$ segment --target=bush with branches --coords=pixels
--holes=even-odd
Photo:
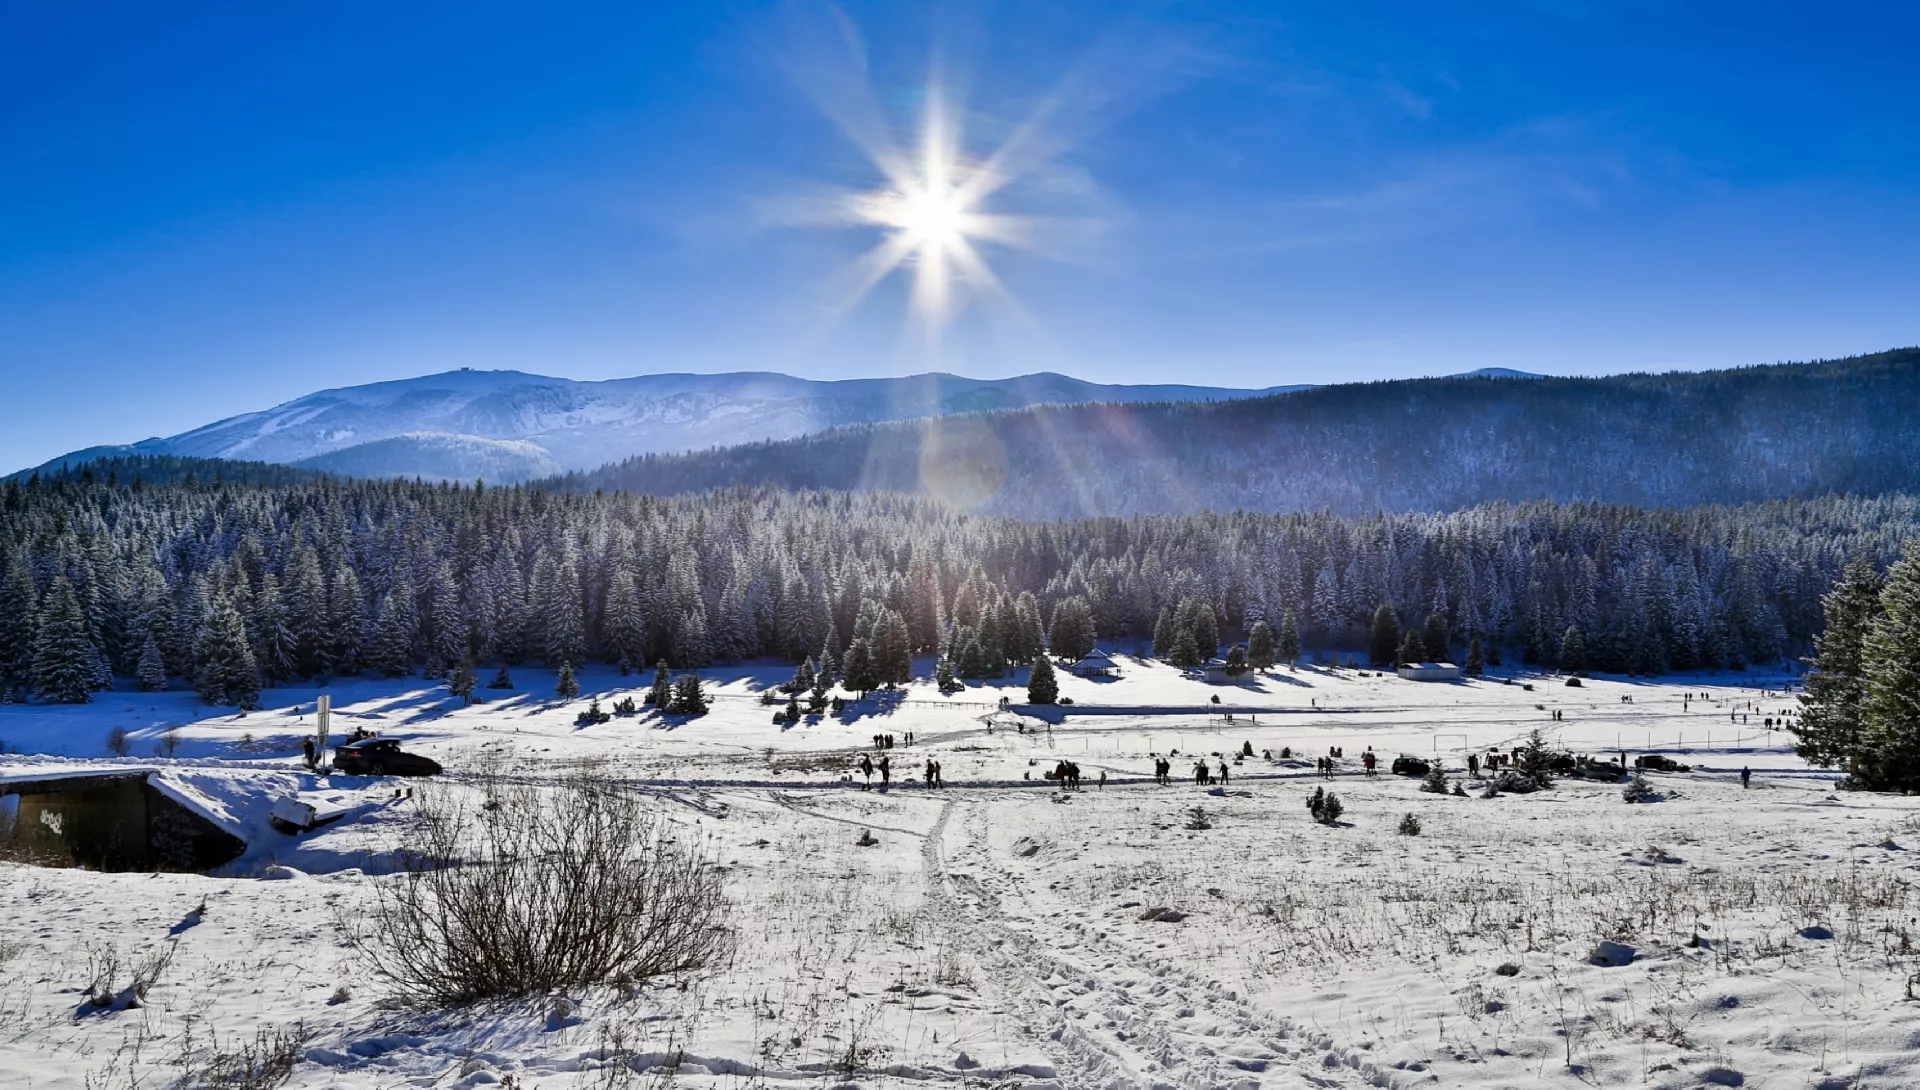
[[[534,996],[587,985],[631,982],[710,967],[731,949],[730,902],[705,842],[667,823],[598,766],[588,766],[550,789],[482,778],[485,801],[477,806],[449,787],[421,791],[410,849],[395,854],[396,879],[378,884],[364,951],[373,970],[402,1002],[426,1006],[448,1006],[485,1000]]]

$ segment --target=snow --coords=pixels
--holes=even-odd
[[[433,783],[312,775],[298,759],[317,688],[270,689],[265,712],[211,715],[186,693],[112,694],[79,708],[0,706],[0,779],[133,768],[248,841],[248,854],[216,875],[108,874],[0,865],[0,1087],[172,1084],[193,1058],[298,1022],[306,1036],[293,1087],[612,1085],[678,1061],[679,1085],[1154,1087],[1920,1086],[1920,1006],[1912,1003],[1920,816],[1912,799],[1834,792],[1832,773],[1806,768],[1761,720],[1794,705],[1778,677],[1593,678],[1576,690],[1543,676],[1436,683],[1311,666],[1218,685],[1122,655],[1117,680],[1058,676],[1068,706],[1028,715],[1019,679],[942,696],[926,684],[786,728],[758,696],[792,667],[711,670],[714,712],[685,723],[647,714],[582,728],[573,719],[587,698],[642,694],[651,677],[583,670],[581,701],[553,701],[551,673],[516,669],[520,689],[467,709],[417,680],[335,683],[335,733],[366,725],[448,766]],[[371,893],[417,802],[405,790],[469,791],[483,757],[534,780],[594,757],[714,849],[736,904],[737,952],[706,975],[493,1007],[422,1014],[390,1005],[354,945]],[[1458,777],[1467,750],[1508,749],[1536,727],[1582,753],[1667,751],[1694,771],[1647,776],[1665,801],[1629,806],[1615,784],[1570,780],[1530,796],[1428,795],[1416,780],[1359,773],[1361,753],[1435,755]],[[126,964],[171,944],[174,958],[138,1010],[83,1011],[88,964],[111,945]],[[1228,784],[1152,784],[1153,754],[1233,760]],[[289,795],[346,817],[298,837],[272,831],[265,816]],[[879,732],[896,736],[892,789],[865,788],[851,764]],[[1313,823],[1303,801],[1317,784],[1339,793],[1346,811],[1333,827]],[[1064,793],[1041,776],[1062,758],[1082,765],[1085,788]],[[138,761],[101,755],[112,726],[128,729]],[[1317,780],[1310,757],[1344,748],[1333,783]],[[944,791],[921,785],[927,758],[943,762]],[[175,756],[145,756],[175,726]],[[1420,817],[1420,836],[1395,833],[1407,813]]]

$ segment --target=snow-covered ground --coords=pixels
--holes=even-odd
[[[358,681],[333,685],[336,734],[364,725],[438,759],[450,773],[422,790],[465,791],[488,760],[536,780],[595,757],[711,844],[728,875],[738,939],[728,965],[700,977],[477,1010],[424,1013],[392,1005],[353,944],[387,851],[402,841],[414,802],[387,780],[307,775],[297,760],[317,689],[270,690],[265,713],[210,717],[185,694],[106,694],[90,707],[0,706],[0,779],[127,764],[247,837],[249,853],[219,875],[107,874],[0,865],[0,1085],[79,1089],[165,1086],[264,1032],[304,1035],[292,1086],[662,1085],[661,1058],[684,1052],[677,1080],[687,1086],[1605,1086],[1920,1087],[1920,899],[1913,882],[1920,817],[1910,799],[1833,792],[1832,774],[1806,768],[1762,721],[1794,705],[1777,678],[1752,674],[1591,680],[1577,690],[1547,676],[1436,684],[1304,667],[1229,686],[1126,658],[1120,680],[1060,679],[1073,704],[1039,718],[995,711],[1002,688],[977,687],[946,697],[921,684],[831,717],[780,727],[757,694],[787,671],[713,671],[714,712],[686,723],[646,714],[582,728],[573,721],[590,696],[640,695],[649,679],[587,671],[580,701],[554,702],[547,672],[516,671],[522,689],[465,709],[425,683]],[[1538,795],[1422,794],[1416,780],[1360,774],[1360,753],[1418,754],[1460,769],[1466,752],[1509,748],[1535,727],[1580,753],[1669,752],[1693,771],[1648,776],[1665,801],[1628,806],[1615,785],[1568,780]],[[114,956],[124,969],[171,949],[142,1007],[93,1012],[81,1002],[93,967]],[[295,838],[266,827],[266,808],[290,793],[348,811],[342,822]],[[1315,825],[1303,804],[1319,781],[1308,759],[1342,747],[1334,789],[1347,807],[1339,825]],[[892,789],[867,788],[853,764],[880,733],[894,735]],[[1042,776],[1063,758],[1081,765],[1084,789],[1062,793]],[[1193,759],[1232,762],[1226,786],[1191,783]],[[1630,964],[1596,964],[1600,942],[1631,947]],[[1173,752],[1174,785],[1152,783],[1153,756]],[[129,732],[128,758],[102,755],[114,726]],[[945,790],[922,785],[928,758],[942,762]],[[1407,813],[1422,823],[1416,837],[1395,831]]]

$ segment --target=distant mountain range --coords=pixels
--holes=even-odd
[[[640,454],[682,452],[755,441],[787,439],[841,426],[1048,404],[1221,400],[1278,394],[1308,387],[1284,386],[1253,390],[1177,385],[1106,385],[1048,373],[987,381],[937,373],[897,378],[814,381],[774,373],[662,374],[587,383],[519,372],[463,370],[313,393],[263,411],[232,417],[174,436],[75,451],[35,468],[47,472],[102,458],[158,456],[244,460],[299,466],[350,476],[472,480],[511,483],[596,467]]]
[[[671,493],[738,485],[926,493],[967,508],[1038,518],[1226,510],[1445,511],[1493,501],[1590,500],[1652,507],[1920,490],[1920,349],[1910,348],[1841,360],[1701,372],[1572,379],[1483,372],[1456,377],[1325,386],[1281,396],[1202,403],[1064,405],[837,428],[817,435],[675,456],[648,456],[561,479],[561,487]]]

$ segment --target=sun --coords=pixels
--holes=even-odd
[[[912,274],[912,312],[933,335],[973,297],[1005,298],[1005,292],[981,253],[985,244],[1022,245],[1020,223],[1014,218],[994,213],[984,206],[1007,182],[991,163],[969,159],[962,151],[958,125],[945,109],[943,96],[930,92],[917,147],[908,152],[892,145],[868,149],[886,184],[876,190],[849,195],[850,220],[856,225],[881,228],[884,237],[861,261],[862,274],[853,297],[857,299],[898,269]]]

